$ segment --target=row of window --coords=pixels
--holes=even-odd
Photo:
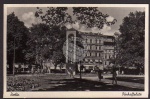
[[[86,56],[95,56],[100,57],[101,55],[101,53],[95,52],[87,52]]]
[[[101,50],[103,48],[101,46],[91,45],[87,45],[87,48],[85,49],[90,50]]]
[[[86,56],[93,56],[102,57],[101,53],[102,54],[103,53],[95,52],[87,52]],[[113,57],[113,54],[104,54],[104,59],[109,59]]]
[[[104,59],[109,59],[113,57],[113,54],[104,54]]]
[[[113,53],[115,51],[111,49],[106,49],[108,50],[104,50],[104,53]]]
[[[98,39],[97,39],[85,39],[85,42],[88,43],[99,43],[97,44],[102,43],[102,40]]]

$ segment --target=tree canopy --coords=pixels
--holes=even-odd
[[[108,14],[104,14],[97,9],[97,7],[73,7],[73,15],[75,15],[77,19],[75,20],[80,20],[78,21],[82,24],[84,24],[89,28],[96,27],[100,29],[102,29],[104,24],[111,25],[116,24],[114,23],[118,20],[115,19],[111,22],[109,22],[105,19],[110,16]]]
[[[31,28],[30,27],[30,32],[29,39],[27,43],[28,49],[28,53],[27,51],[26,57],[30,62],[42,65],[43,62],[45,61],[49,62],[47,61],[53,60],[53,64],[54,63],[56,67],[56,65],[62,62],[64,63],[65,61],[65,57],[64,59],[62,48],[65,41],[66,32],[66,28],[65,27],[53,26],[51,29],[48,24],[42,23],[38,23],[40,24],[33,24]]]
[[[73,9],[73,15],[68,14],[67,10],[69,9],[66,7],[47,7],[48,9],[45,14],[42,9],[38,7],[37,6],[37,10],[35,14],[36,17],[40,17],[42,21],[49,25],[50,27],[57,26],[64,26],[65,23],[75,23],[77,20],[80,24],[88,26],[87,27],[87,28],[98,27],[96,28],[102,29],[104,25],[105,24],[110,25],[108,26],[115,24],[115,23],[117,20],[115,19],[111,22],[107,21],[106,18],[110,16],[108,14],[104,14],[97,9],[97,7],[75,7],[71,8]],[[73,21],[73,16],[75,16],[75,18]]]
[[[28,39],[28,35],[29,31],[28,28],[26,28],[23,22],[19,20],[17,16],[16,17],[14,12],[8,15],[7,16],[7,61],[10,66],[11,70],[12,68],[12,67],[14,56],[14,49],[16,53],[15,54],[16,58],[15,56],[15,63],[18,63],[26,61],[25,60],[25,56],[24,58],[26,49],[26,43]]]
[[[120,25],[120,29],[119,29],[121,33],[120,37],[119,35],[119,40],[120,54],[118,60],[119,58],[120,63],[126,65],[131,66],[133,64],[143,66],[144,64],[144,47],[145,41],[144,43],[145,35],[145,12],[139,12],[135,11],[137,12],[132,12],[127,16],[123,19],[123,23]]]

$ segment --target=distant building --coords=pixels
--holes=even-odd
[[[110,65],[110,60],[109,62],[110,58],[113,58],[114,56],[114,46],[115,48],[114,43],[114,36],[111,36],[103,35],[103,54],[104,52],[103,56],[104,62],[103,60],[104,64],[103,64],[105,68],[106,66]]]
[[[97,66],[102,69],[109,65],[110,65],[110,63],[109,59],[113,57],[114,53],[114,36],[109,36],[98,33],[86,33],[80,32],[80,33],[82,36],[84,40],[84,41],[86,44],[87,45],[85,49],[87,52],[85,57],[83,61],[83,65],[84,65],[86,69],[91,69],[89,68],[93,69],[95,65],[96,66]]]

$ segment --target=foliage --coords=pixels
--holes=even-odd
[[[54,51],[53,54],[52,59],[55,67],[56,69],[57,65],[65,62],[65,56],[63,54],[62,50],[57,50],[59,51]]]
[[[48,25],[41,23],[39,24],[33,24],[31,28],[30,29],[30,33],[29,38],[30,36],[28,43],[27,41],[28,49],[28,54],[27,52],[26,57],[28,60],[33,62],[33,60],[37,62],[36,63],[40,64],[40,62],[51,57],[50,54],[51,56],[51,48],[52,50],[51,46],[54,42],[54,38],[52,33],[51,33]]]
[[[131,66],[132,64],[143,66],[144,64],[144,42],[145,34],[144,36],[145,30],[145,12],[134,12],[136,13],[131,12],[130,14],[123,19],[123,23],[120,25],[120,29],[119,29],[121,33],[119,41],[120,52],[119,52],[120,54],[118,60],[119,58],[119,62],[123,65],[126,65]]]
[[[25,57],[26,47],[26,43],[28,39],[27,33],[28,34],[29,32],[27,28],[26,28],[23,22],[19,20],[17,16],[15,16],[14,12],[8,15],[7,16],[7,61],[10,66],[11,70],[12,69],[12,65],[14,57],[14,48],[15,50],[15,63],[24,62],[25,60],[24,55]]]
[[[46,11],[47,12],[43,14],[42,8],[41,10],[38,6],[37,8],[38,10],[35,12],[35,16],[38,17],[40,17],[42,21],[49,25],[51,29],[53,26],[59,26],[63,25],[63,24],[68,22],[72,22],[71,16],[65,11],[69,8],[65,7],[46,7],[49,9]]]
[[[39,23],[41,24],[33,24],[31,28],[30,29],[30,40],[27,42],[28,48],[29,49],[27,55],[26,53],[26,58],[31,62],[33,63],[34,62],[41,65],[43,61],[52,60],[53,60],[53,63],[56,64],[55,66],[61,62],[66,62],[63,60],[65,60],[62,54],[64,53],[60,53],[63,46],[63,44],[65,41],[66,32],[66,28],[65,27],[53,26],[52,28],[48,27],[50,26],[44,23]],[[56,54],[54,53],[58,53],[58,55]]]
[[[7,91],[26,91],[31,90],[40,86],[41,86],[39,83],[39,77],[34,76],[34,79],[30,77],[25,77],[27,76],[23,77],[17,77],[13,78],[12,76],[8,76],[7,79]]]
[[[99,27],[97,28],[102,29],[104,24],[111,25],[116,24],[114,23],[118,20],[114,19],[112,22],[107,22],[106,18],[110,16],[109,15],[101,13],[97,8],[98,7],[73,7],[73,13],[77,18],[77,20],[79,20],[81,24],[85,24],[86,26],[90,28],[95,27]]]

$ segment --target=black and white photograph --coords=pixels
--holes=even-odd
[[[10,98],[81,98],[121,98],[119,97],[128,98],[135,98],[148,97],[149,84],[148,83],[149,79],[148,76],[149,72],[148,61],[148,56],[149,52],[148,47],[149,43],[148,42],[149,32],[148,28],[149,22],[149,4],[4,4],[4,41],[4,58],[3,63],[4,79],[3,83],[4,87],[3,97]]]

